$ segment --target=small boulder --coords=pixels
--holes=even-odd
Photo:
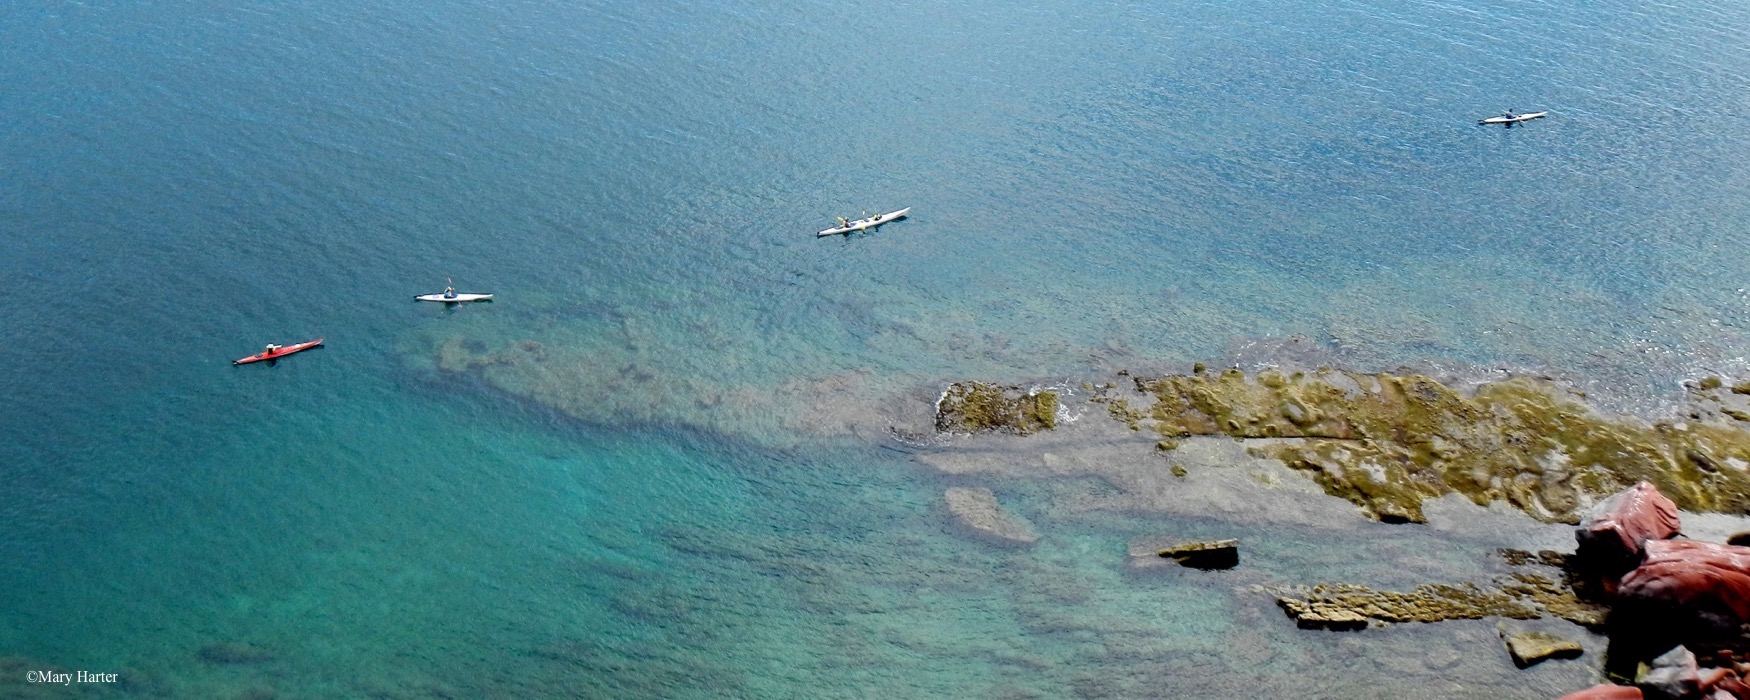
[[[1699,692],[1701,688],[1700,675],[1695,655],[1685,647],[1678,646],[1653,660],[1647,670],[1639,675],[1636,682],[1646,697],[1658,700],[1677,700],[1691,696]]]
[[[1181,543],[1160,549],[1156,552],[1156,556],[1165,559],[1173,559],[1183,566],[1207,570],[1232,568],[1237,565],[1239,560],[1237,539],[1225,539]]]
[[[994,543],[1015,546],[1031,545],[1038,540],[1038,536],[1031,526],[1002,508],[992,491],[986,488],[950,487],[943,493],[949,509],[958,523],[982,538]]]
[[[1535,631],[1513,632],[1503,629],[1501,635],[1505,644],[1517,667],[1523,669],[1549,659],[1570,659],[1580,657],[1583,653],[1582,644],[1548,633]]]
[[[1576,533],[1579,558],[1590,565],[1604,570],[1619,571],[1631,568],[1642,558],[1644,543],[1650,540],[1665,540],[1679,533],[1679,517],[1675,504],[1650,483],[1643,481],[1600,502],[1582,522]]]

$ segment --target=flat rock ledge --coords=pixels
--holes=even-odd
[[[1030,546],[1038,540],[1038,535],[1029,524],[1005,510],[989,488],[952,487],[945,490],[944,497],[950,512],[961,526],[979,538],[997,544],[1012,546]]]
[[[1593,628],[1604,624],[1606,609],[1578,598],[1568,583],[1530,572],[1516,572],[1483,584],[1424,584],[1409,592],[1383,591],[1356,584],[1325,584],[1279,592],[1278,604],[1302,629],[1359,630],[1371,625],[1496,617],[1525,620],[1555,617]]]
[[[1457,619],[1478,619],[1494,616],[1525,620],[1540,618],[1537,611],[1508,595],[1468,583],[1459,585],[1425,584],[1409,592],[1382,591],[1355,584],[1321,584],[1294,595],[1283,595],[1278,598],[1278,605],[1303,629],[1360,630],[1372,623],[1434,622]]]

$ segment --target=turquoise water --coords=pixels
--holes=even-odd
[[[1349,522],[1302,529],[1232,518],[1064,508],[1064,495],[1108,488],[1092,482],[942,475],[881,432],[895,400],[965,376],[1022,382],[1255,355],[1299,333],[1324,356],[1364,369],[1408,363],[1535,368],[1653,407],[1686,375],[1746,372],[1747,11],[1733,3],[1455,4],[1327,0],[1316,3],[853,3],[25,4],[0,22],[0,276],[13,296],[0,317],[0,542],[0,657],[124,675],[116,693],[155,697],[492,697],[1237,696],[1285,688],[1327,697],[1553,697],[1589,678],[1579,664],[1517,672],[1493,655],[1489,622],[1335,635],[1298,632],[1252,587],[1338,579],[1409,583],[1477,572],[1476,554],[1517,538]],[[1247,565],[1229,575],[1143,576],[1124,570],[1124,541],[1163,532],[1246,537]],[[957,534],[940,506],[943,487],[988,486],[1046,535],[1035,549],[999,550]],[[868,235],[817,241],[832,216],[908,206],[914,217]],[[445,282],[501,295],[493,305],[448,310],[409,302]],[[229,367],[230,358],[321,335],[329,346],[270,366]],[[1555,113],[1522,129],[1484,129],[1471,121],[1508,107]],[[226,643],[259,652],[252,663],[214,663],[199,652]],[[52,692],[0,677],[0,693]],[[1357,538],[1399,556],[1357,557]]]

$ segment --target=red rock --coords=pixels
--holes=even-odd
[[[1680,522],[1676,505],[1649,483],[1642,481],[1600,503],[1581,524],[1576,533],[1580,557],[1606,566],[1628,568],[1642,557],[1644,543],[1650,540],[1665,540],[1679,533]]]
[[[1563,696],[1558,700],[1644,700],[1643,692],[1637,687],[1604,684]]]
[[[1720,685],[1727,679],[1736,676],[1731,670],[1719,668],[1705,668],[1698,671],[1698,686],[1701,691],[1708,692]]]
[[[1750,621],[1750,548],[1686,540],[1654,540],[1646,543],[1644,563],[1624,577],[1618,590],[1618,595],[1622,602],[1703,616],[1711,622],[1734,626]]]
[[[1723,692],[1727,693],[1738,700],[1750,700],[1750,685],[1746,684],[1741,680],[1735,676],[1722,680],[1715,688],[1716,694]]]

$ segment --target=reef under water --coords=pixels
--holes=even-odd
[[[1360,372],[1325,367],[1206,370],[1153,374],[1126,369],[1073,380],[941,379],[874,368],[796,374],[775,382],[760,373],[703,371],[682,359],[680,368],[604,360],[554,338],[484,341],[451,335],[423,337],[411,364],[433,382],[463,381],[586,421],[644,422],[712,433],[767,449],[789,449],[799,436],[898,454],[934,475],[940,500],[927,516],[969,544],[1020,557],[1060,556],[1065,535],[1092,522],[1145,530],[1163,522],[1203,524],[1168,539],[1226,541],[1238,536],[1238,566],[1204,573],[1248,616],[1268,606],[1308,636],[1433,622],[1483,662],[1420,670],[1399,680],[1430,687],[1442,673],[1453,673],[1448,690],[1511,687],[1514,673],[1539,673],[1540,695],[1601,675],[1607,609],[1568,566],[1575,522],[1601,499],[1639,481],[1651,482],[1687,512],[1717,514],[1714,529],[1743,526],[1750,505],[1750,386],[1715,378],[1691,382],[1661,415],[1628,415],[1562,381],[1533,374],[1483,380],[1428,371]],[[1108,557],[1130,583],[1183,575],[1126,562],[1120,539]],[[1526,656],[1571,660],[1582,646],[1595,652],[1584,660],[1517,671]],[[1541,629],[1472,630],[1491,617]],[[1321,543],[1308,552],[1288,554],[1299,536]],[[1421,544],[1379,544],[1389,530]]]

